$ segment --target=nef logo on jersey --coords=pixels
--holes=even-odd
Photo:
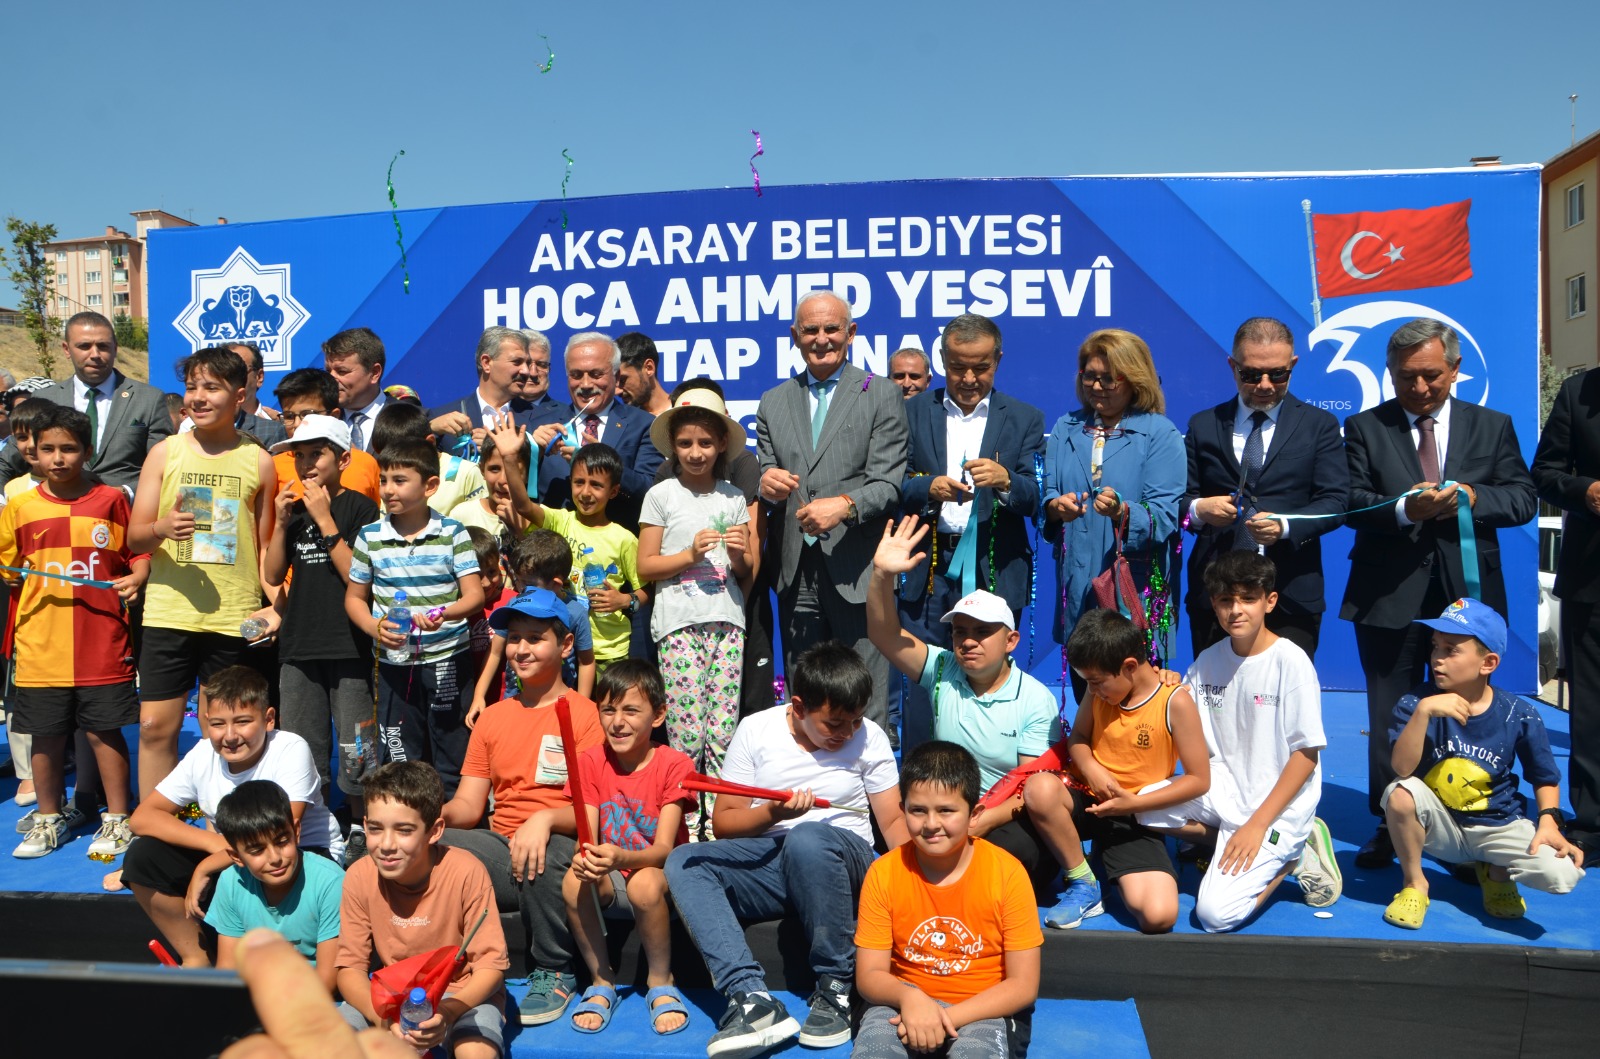
[[[174,324],[196,348],[233,342],[253,342],[260,348],[263,367],[268,371],[291,368],[291,340],[311,316],[291,294],[290,264],[261,265],[241,246],[216,270],[193,270],[191,300]]]

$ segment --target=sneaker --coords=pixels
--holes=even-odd
[[[811,997],[808,1016],[799,1033],[799,1042],[803,1047],[818,1048],[829,1048],[849,1042],[851,1034],[849,1003],[851,987],[849,982],[822,974]]]
[[[749,1059],[796,1035],[801,1028],[779,1000],[771,997],[753,993],[734,993],[718,1023],[718,1030],[709,1040],[705,1050],[709,1059]]]
[[[1324,908],[1336,902],[1342,894],[1342,876],[1335,857],[1331,837],[1322,818],[1313,818],[1311,831],[1307,839],[1296,870],[1297,881],[1303,892],[1306,904],[1314,908]]]
[[[76,830],[86,825],[87,819],[82,812],[71,805],[67,805],[61,810],[61,818],[66,821],[69,830]],[[36,826],[39,811],[35,809],[23,815],[16,825],[17,833],[26,835]]]
[[[133,838],[126,814],[113,814],[108,812],[101,815],[102,824],[88,847],[87,854],[90,858],[108,862],[125,852]]]
[[[21,843],[14,849],[13,854],[16,858],[29,859],[42,857],[53,851],[69,837],[71,828],[63,813],[47,816],[38,813],[33,826]]]
[[[521,1024],[526,1026],[540,1025],[554,1021],[562,1017],[577,986],[576,978],[571,972],[535,968],[530,976],[528,991],[519,1005],[519,1016]]]
[[[367,840],[363,828],[353,827],[349,832],[343,857],[343,867],[348,869],[360,861],[368,853]]]
[[[1100,915],[1103,911],[1100,883],[1096,879],[1086,878],[1077,880],[1069,880],[1067,888],[1060,899],[1046,914],[1044,919],[1045,925],[1055,929],[1073,929],[1080,925],[1084,919]]]

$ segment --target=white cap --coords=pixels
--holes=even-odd
[[[291,450],[295,444],[318,440],[327,440],[342,451],[349,451],[352,439],[350,428],[340,419],[328,415],[310,414],[302,417],[292,437],[271,446],[270,451],[275,454]]]
[[[1009,630],[1015,631],[1014,619],[1010,607],[1001,597],[985,590],[977,590],[958,601],[939,621],[949,623],[956,614],[963,614],[982,622],[1002,625]]]

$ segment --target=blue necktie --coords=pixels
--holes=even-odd
[[[816,404],[812,414],[811,433],[814,451],[818,443],[827,415],[831,390],[834,384],[833,379],[814,383],[810,386],[815,396]],[[818,537],[808,534],[803,534],[803,539],[806,545],[816,544]]]
[[[1258,546],[1246,527],[1246,523],[1257,511],[1254,495],[1261,470],[1264,456],[1262,428],[1268,417],[1266,412],[1257,409],[1250,417],[1252,426],[1244,445],[1241,464],[1241,483],[1240,494],[1237,501],[1239,516],[1235,531],[1234,548],[1253,550]]]

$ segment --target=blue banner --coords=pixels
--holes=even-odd
[[[1075,352],[1086,334],[1106,326],[1134,330],[1153,350],[1172,420],[1178,425],[1234,392],[1225,360],[1236,325],[1257,314],[1285,320],[1298,336],[1294,394],[1344,419],[1393,395],[1384,366],[1384,342],[1401,321],[1423,315],[1445,319],[1461,331],[1463,361],[1456,396],[1512,414],[1527,457],[1537,441],[1538,168],[1501,168],[1364,174],[1061,178],[877,183],[717,190],[401,211],[411,289],[406,293],[390,212],[151,232],[151,379],[173,389],[172,364],[194,348],[243,337],[262,345],[267,396],[282,371],[321,363],[320,342],[343,328],[368,325],[382,336],[389,354],[385,381],[408,383],[431,405],[472,391],[475,340],[487,325],[538,328],[557,350],[552,389],[563,394],[559,351],[578,330],[645,331],[662,351],[661,381],[707,376],[720,380],[751,435],[759,395],[802,367],[788,334],[794,301],[809,289],[832,288],[850,298],[858,329],[852,359],[867,370],[884,375],[891,352],[912,345],[937,356],[940,327],[964,310],[992,316],[1004,332],[1004,355],[996,386],[1041,407],[1047,426],[1074,405]],[[1512,642],[1496,681],[1520,692],[1537,687],[1537,541],[1532,525],[1501,533]],[[1342,529],[1324,540],[1328,602],[1318,669],[1327,688],[1363,687],[1349,624],[1337,620],[1351,533]],[[1061,667],[1047,636],[1054,577],[1048,561],[1039,564],[1036,674],[1055,684]]]

